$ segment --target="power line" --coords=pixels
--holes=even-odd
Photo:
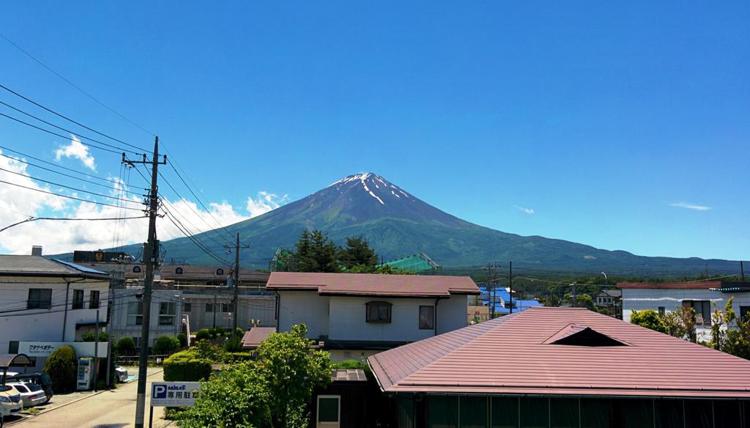
[[[164,204],[163,208],[166,214],[166,216],[174,226],[198,247],[203,252],[223,265],[227,265],[231,264],[216,255],[201,242],[192,234],[189,231],[182,223],[179,219],[178,220]]]
[[[32,216],[24,220],[17,222],[5,227],[0,228],[0,232],[1,232],[18,225],[30,222],[39,221],[101,221],[126,220],[139,219],[148,218],[145,216],[121,217],[110,218],[112,217],[98,218],[76,218],[54,217],[34,217]]]
[[[118,111],[103,102],[68,79],[60,73],[59,73],[3,34],[0,32],[0,37],[18,50],[41,66],[90,99],[119,117],[133,126],[150,135],[151,136],[155,136],[155,134],[127,117]]]
[[[115,184],[119,183],[115,180],[94,175],[83,172],[70,168],[60,165],[54,163],[10,148],[5,146],[0,145],[0,149],[8,151],[27,158],[33,159],[39,162],[53,166],[53,167],[72,172],[83,176],[108,182]],[[27,161],[17,158],[10,157],[6,155],[5,157],[24,163],[31,164]]]
[[[13,186],[51,195],[78,201],[90,203],[102,206],[106,206],[110,207],[119,208],[117,205],[94,201],[67,195],[57,193],[45,190],[22,185],[15,183],[0,180],[0,183],[2,183]],[[133,208],[129,207],[121,207],[124,209],[135,211],[142,211],[142,209]]]
[[[147,150],[117,138],[109,136],[109,135],[99,131],[73,119],[25,96],[22,94],[13,90],[0,83],[0,87],[10,93],[22,99],[59,117],[106,138],[138,150],[141,152],[149,152]]]
[[[52,181],[39,178],[29,175],[0,167],[0,171],[3,171],[41,182],[64,188],[78,192],[86,193],[91,195],[110,199],[130,203],[138,203],[131,200],[126,199],[115,196],[89,191],[82,189],[57,183]]]
[[[119,150],[123,150],[129,152],[131,152],[130,150],[108,143],[86,136],[74,131],[64,128],[46,120],[25,111],[7,103],[0,101],[0,105],[1,104],[11,109],[24,115],[32,118],[49,126],[51,126],[57,129],[74,135],[83,140],[92,141],[99,144]],[[136,152],[132,152],[133,153],[138,153]]]
[[[60,137],[66,140],[70,139],[70,136],[66,136],[46,129],[14,117],[0,112],[0,116],[7,118],[16,122],[55,136]],[[100,150],[105,151],[112,153],[119,154],[121,151],[114,150],[104,147],[89,143],[87,144],[90,146],[96,148]]]
[[[142,196],[140,194],[126,190],[125,191],[121,183],[115,181],[111,182],[112,185],[103,184],[61,172],[29,162],[25,160],[17,158],[0,153],[0,156],[37,168],[56,174],[97,186],[111,190],[113,187],[117,189],[123,189],[122,192],[128,193],[135,196]]]

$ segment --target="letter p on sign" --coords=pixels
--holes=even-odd
[[[152,397],[156,399],[166,399],[167,397],[167,389],[166,385],[162,385],[154,384],[153,386],[152,393]]]

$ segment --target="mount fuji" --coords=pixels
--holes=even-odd
[[[498,231],[462,220],[424,202],[404,189],[373,173],[362,173],[344,177],[319,191],[254,218],[228,226],[226,230],[231,233],[239,232],[243,242],[250,242],[250,249],[242,252],[243,264],[265,269],[278,248],[292,249],[301,232],[306,229],[318,229],[326,232],[333,241],[340,244],[349,236],[363,236],[383,259],[387,260],[421,252],[425,253],[438,263],[447,267],[481,266],[491,261],[512,261],[520,268],[561,272],[601,272],[646,275],[686,275],[702,273],[707,269],[714,273],[736,273],[737,263],[723,260],[708,260],[696,258],[643,257],[624,251],[610,251],[568,241],[537,236],[524,236]],[[162,242],[166,258],[194,264],[216,264],[213,260],[202,252],[187,237]],[[214,230],[194,235],[215,253],[222,254],[224,250],[215,243],[222,240],[220,231]],[[126,250],[137,254],[139,249],[132,246]]]

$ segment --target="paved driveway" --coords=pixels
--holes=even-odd
[[[133,426],[135,411],[137,384],[135,381],[125,384],[120,384],[117,389],[89,395],[85,398],[46,411],[36,416],[29,416],[15,422],[6,423],[6,426],[19,427],[33,426],[40,427],[70,426],[81,427],[128,427]],[[150,368],[148,372],[147,397],[145,420],[146,426],[148,426],[148,406],[150,398],[150,381],[162,381],[162,368]],[[154,427],[162,427],[170,425],[170,421],[163,421],[163,408],[157,406],[154,410]],[[136,372],[136,368],[129,368],[130,373]]]

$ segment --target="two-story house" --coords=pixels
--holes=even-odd
[[[272,272],[266,287],[277,294],[277,324],[280,331],[288,331],[293,324],[303,323],[307,325],[309,338],[319,341],[324,348],[330,350],[334,359],[355,358],[370,355],[376,351],[390,348],[467,326],[468,295],[479,295],[479,289],[471,278],[464,276],[356,274],[344,273],[312,273]]]
[[[34,255],[0,255],[0,353],[19,353],[19,344],[32,342],[49,343],[73,342],[81,339],[82,333],[93,330],[97,322],[98,311],[100,329],[104,329],[107,323],[109,277],[107,273],[75,264]]]

